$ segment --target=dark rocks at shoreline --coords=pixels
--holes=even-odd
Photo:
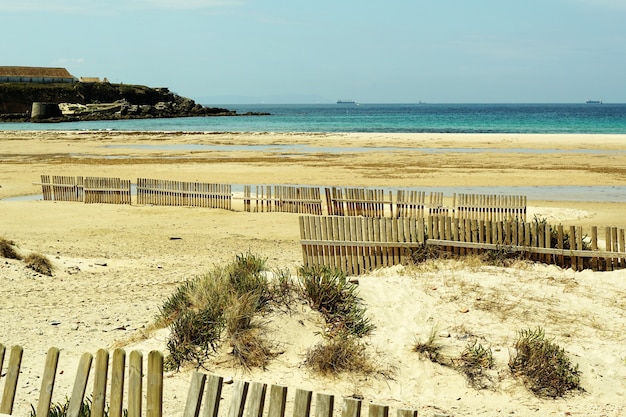
[[[95,87],[90,85],[78,85],[69,90],[67,86],[31,85],[25,86],[15,83],[11,86],[6,84],[0,87],[0,96],[4,112],[0,114],[0,122],[30,122],[45,123],[86,121],[139,119],[218,116],[252,116],[269,115],[269,113],[251,112],[240,114],[235,111],[223,108],[202,106],[189,98],[180,96],[171,92],[166,88],[152,88],[140,86],[115,85],[103,83]],[[35,107],[48,109],[45,113],[33,111]]]

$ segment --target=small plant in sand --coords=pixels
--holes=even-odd
[[[299,270],[300,288],[301,295],[307,300],[313,309],[319,311],[331,327],[331,333],[345,331],[349,334],[358,337],[362,337],[370,333],[375,327],[367,317],[365,308],[360,305],[356,285],[347,281],[344,273],[327,267],[317,268],[308,268],[304,267]]]
[[[442,355],[441,351],[444,347],[437,341],[438,335],[438,331],[436,327],[432,327],[430,332],[426,340],[422,340],[416,339],[414,347],[414,351],[418,353],[420,356],[425,358],[431,361],[443,365],[448,366],[450,365],[449,361]]]
[[[360,305],[356,285],[347,281],[343,272],[325,267],[319,268],[308,268],[302,267],[299,272],[300,288],[300,295],[307,300],[312,308],[320,312],[329,327],[325,335],[325,340],[308,350],[305,364],[315,372],[322,374],[337,374],[344,371],[353,372],[358,372],[366,374],[373,372],[373,366],[364,346],[358,340],[374,330],[374,326],[366,315],[366,309]]]
[[[70,401],[67,397],[65,401],[52,404],[47,417],[67,417],[68,411],[69,409]],[[92,403],[91,398],[85,398],[78,413],[78,417],[90,417],[92,410]],[[35,408],[31,404],[31,410],[28,417],[37,417]],[[122,413],[123,417],[128,417],[128,410],[123,408]],[[106,406],[104,412],[104,417],[109,417],[109,410]]]
[[[509,367],[514,376],[521,377],[527,387],[535,394],[542,397],[561,397],[570,390],[582,390],[580,383],[580,373],[577,365],[572,365],[563,348],[545,338],[544,329],[538,328],[534,330],[527,329],[519,331],[518,338],[515,343],[516,354],[509,359]]]
[[[453,361],[455,368],[460,372],[466,376],[470,386],[479,389],[486,389],[493,385],[493,378],[487,372],[494,367],[494,361],[491,348],[486,348],[474,341],[467,345],[458,358]]]
[[[0,257],[11,259],[21,260],[22,258],[16,250],[14,242],[0,237]]]
[[[31,253],[24,258],[24,261],[27,267],[32,269],[41,274],[49,276],[53,275],[54,266],[50,260],[46,256],[36,253]]]
[[[375,370],[370,358],[366,351],[365,346],[361,344],[357,338],[344,332],[333,336],[309,349],[306,356],[305,365],[315,372],[324,375],[336,375],[342,372],[356,372],[364,374],[371,374]]]

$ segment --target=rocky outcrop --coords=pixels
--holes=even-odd
[[[11,83],[0,83],[0,121],[16,121],[49,122],[95,120],[137,119],[206,116],[236,116],[241,115],[225,108],[209,107],[198,104],[193,100],[173,93],[166,88],[150,88],[146,86],[100,83],[52,84]],[[33,112],[33,108],[43,108],[47,109],[46,113]],[[58,106],[59,112],[52,111],[54,106]],[[265,113],[246,113],[246,115],[257,115]]]

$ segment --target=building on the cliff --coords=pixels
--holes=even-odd
[[[80,80],[78,80],[82,83],[109,83],[108,79],[106,77],[103,79],[98,78],[100,77],[80,77]]]
[[[14,82],[37,83],[74,83],[78,81],[78,79],[72,75],[64,68],[37,67],[15,66],[0,66],[0,82]]]

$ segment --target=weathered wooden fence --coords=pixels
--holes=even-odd
[[[341,216],[300,216],[300,232],[304,267],[326,266],[341,270],[350,275],[357,275],[374,269],[409,262],[412,250],[423,244],[425,235],[423,218],[384,218]]]
[[[163,367],[163,354],[158,351],[151,351],[148,356],[148,366],[144,393],[143,354],[139,351],[132,351],[128,357],[128,367],[126,367],[126,353],[121,349],[115,349],[109,366],[109,351],[100,348],[96,354],[94,367],[93,392],[91,399],[91,417],[124,417],[162,417],[164,388]],[[220,416],[239,417],[262,417],[284,417],[287,409],[288,387],[274,384],[269,387],[264,383],[239,380],[233,382],[230,388],[224,390],[225,384],[223,377],[193,371],[185,404],[180,407],[183,417],[216,417]],[[58,348],[53,347],[48,350],[36,410],[36,416],[48,416],[51,406],[60,352]],[[0,410],[1,415],[12,415],[23,352],[21,346],[13,346],[6,372],[5,383]],[[67,417],[78,417],[84,400],[93,360],[91,353],[85,353],[81,357],[67,411]],[[292,417],[310,417],[312,409],[313,391],[296,389],[291,406]],[[315,417],[334,417],[335,395],[318,393],[315,396]],[[345,398],[340,417],[361,417],[362,401],[354,398]],[[383,405],[369,404],[368,417],[388,417],[390,407]],[[417,411],[413,409],[397,409],[397,417],[417,417]],[[226,391],[230,394],[228,411],[220,412],[222,397],[226,397]],[[0,343],[0,372],[2,368],[5,349]],[[268,411],[264,412],[267,397]],[[146,407],[142,407],[144,396]],[[111,387],[107,395],[107,385]],[[107,397],[109,401],[108,408],[106,402]],[[125,402],[124,393],[128,397]],[[108,379],[109,368],[111,372]]]
[[[244,185],[244,211],[251,212],[285,212],[307,214],[322,215],[322,201],[319,187],[290,186],[272,185]]]
[[[104,417],[107,408],[109,417],[124,417],[123,408],[128,410],[127,417],[141,417],[143,396],[143,354],[138,351],[132,351],[128,357],[128,372],[126,378],[126,352],[117,348],[112,355],[110,384],[111,390],[107,398],[107,384],[109,368],[109,351],[100,348],[95,357],[93,380],[93,392],[91,398],[91,417]],[[163,381],[163,355],[158,350],[149,353],[146,383],[146,417],[160,417],[162,413]],[[58,348],[52,347],[47,352],[46,359],[36,411],[36,416],[48,416],[51,406],[60,352]],[[23,353],[22,346],[12,346],[6,373],[2,398],[0,405],[0,414],[12,415],[15,400]],[[94,355],[85,352],[81,357],[76,374],[72,391],[69,402],[67,417],[78,417],[84,400]],[[5,347],[0,344],[0,369],[2,369]],[[124,403],[124,392],[127,392],[128,398]],[[123,389],[127,381],[127,390]],[[109,397],[109,404],[104,404]]]
[[[383,217],[421,217],[434,214],[447,214],[454,211],[443,205],[443,192],[430,192],[427,196],[426,192],[415,190],[396,190],[395,199],[391,190],[364,188],[325,187],[325,193],[328,215],[346,216]]]
[[[47,201],[83,201],[84,197],[83,177],[62,176],[52,176],[52,182],[49,175],[41,175],[41,180],[43,199]]]
[[[598,228],[592,226],[590,235],[584,234],[581,227],[552,226],[548,224],[536,222],[529,223],[515,220],[497,221],[462,219],[450,216],[432,216],[416,218],[373,218],[346,216],[300,216],[300,232],[304,266],[314,267],[323,266],[339,269],[350,275],[356,275],[382,267],[409,262],[412,258],[412,253],[425,245],[437,245],[441,250],[460,255],[495,251],[494,255],[506,256],[510,252],[517,252],[528,259],[578,270],[586,269],[607,270],[626,268],[625,230],[612,227],[605,228],[605,249],[599,249]]]
[[[84,203],[125,204],[131,204],[131,181],[118,178],[108,177],[86,177],[84,181]]]
[[[520,195],[498,195],[476,194],[455,194],[453,198],[453,206],[455,209],[456,217],[463,219],[467,218],[480,220],[499,221],[514,220],[516,219],[526,221],[527,203],[527,197]]]
[[[142,204],[201,207],[218,208],[232,210],[232,194],[231,185],[225,184],[217,184],[194,182],[187,182],[155,179],[137,178],[137,203]]]
[[[325,191],[327,206],[327,215],[348,216],[385,217],[385,203],[390,205],[389,210],[392,211],[391,191],[389,191],[389,198],[385,198],[385,190],[381,189],[349,188],[331,187],[326,187]]]

